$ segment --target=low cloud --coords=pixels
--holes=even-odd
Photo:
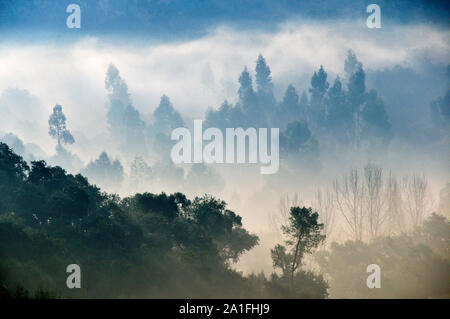
[[[123,46],[97,38],[85,38],[70,44],[53,43],[29,44],[0,43],[0,106],[2,131],[11,130],[28,142],[49,143],[42,148],[52,149],[51,140],[47,138],[47,119],[53,106],[57,103],[62,105],[68,120],[69,129],[82,132],[88,139],[106,132],[106,91],[104,87],[105,73],[110,62],[114,63],[127,83],[135,107],[143,114],[151,113],[157,107],[161,94],[166,94],[186,118],[202,118],[207,106],[217,107],[226,99],[234,103],[238,86],[237,79],[245,65],[253,72],[256,59],[260,52],[264,55],[272,71],[276,94],[280,96],[288,84],[292,83],[300,90],[307,89],[312,72],[323,64],[333,80],[335,74],[343,73],[343,63],[347,49],[352,48],[367,69],[389,67],[400,64],[414,67],[418,60],[424,56],[436,63],[445,63],[449,56],[449,32],[423,25],[386,27],[377,30],[367,29],[363,21],[323,23],[292,21],[279,26],[274,32],[240,31],[228,26],[217,27],[202,38],[182,42],[153,44],[133,41]],[[10,97],[17,88],[18,100]],[[28,96],[33,102],[20,102]],[[8,126],[4,126],[7,118]]]

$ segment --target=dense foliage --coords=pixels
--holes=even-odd
[[[329,278],[330,286],[330,295],[342,298],[450,298],[450,286],[448,285],[450,278],[450,224],[446,218],[433,213],[424,223],[409,234],[404,233],[393,236],[379,237],[368,243],[360,241],[348,241],[342,244],[332,243],[330,249],[317,254],[318,263]],[[364,271],[369,264],[378,264],[381,269],[381,289],[368,289],[366,285],[366,279],[369,274]]]
[[[169,195],[144,193],[121,199],[117,196],[102,192],[81,175],[69,175],[60,167],[50,167],[43,161],[34,161],[29,165],[5,144],[0,143],[0,280],[3,296],[40,298],[56,296],[69,297],[272,297],[325,297],[327,286],[321,278],[311,273],[299,273],[295,279],[300,289],[292,290],[275,273],[269,280],[263,275],[245,277],[230,267],[240,256],[258,243],[258,238],[242,227],[241,217],[226,207],[226,203],[208,195],[190,200],[180,193]],[[82,289],[67,289],[65,267],[73,263],[80,265],[82,272]]]

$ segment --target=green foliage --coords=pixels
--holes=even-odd
[[[8,204],[0,206],[0,298],[61,298],[186,297],[198,298],[207,297],[247,297],[324,298],[327,294],[327,285],[321,276],[310,272],[297,271],[291,279],[284,274],[280,277],[274,273],[269,279],[262,275],[245,277],[231,268],[231,264],[237,261],[241,255],[258,244],[259,238],[242,227],[242,217],[227,208],[225,202],[208,195],[190,200],[182,193],[166,194],[139,193],[122,199],[117,196],[104,193],[81,175],[72,176],[59,167],[50,167],[43,161],[33,161],[30,167],[5,144],[0,144],[0,173],[9,178],[0,179],[0,187]],[[295,260],[299,261],[303,253],[309,252],[317,240],[317,214],[307,209],[293,208],[291,212],[291,225],[285,229],[287,235],[298,239],[300,248]],[[67,289],[65,267],[74,262],[82,268],[82,289]],[[288,287],[287,282],[293,282],[295,287]]]
[[[179,192],[171,195],[144,193],[121,199],[116,196],[103,193],[80,175],[69,175],[61,167],[50,167],[43,161],[31,162],[31,168],[5,144],[0,144],[0,172],[5,178],[0,179],[0,187],[3,191],[2,198],[7,198],[7,205],[0,205],[0,282],[2,286],[1,296],[17,298],[42,298],[54,296],[47,291],[55,291],[56,295],[64,297],[181,297],[232,296],[246,284],[244,277],[230,269],[230,264],[258,243],[258,237],[247,232],[242,226],[241,217],[226,208],[226,203],[210,196],[198,197],[191,201]],[[65,267],[73,262],[79,264],[83,270],[82,289],[68,290],[65,285]],[[13,288],[19,282],[24,288]],[[26,291],[36,291],[32,295]],[[47,286],[52,289],[40,289]]]
[[[304,256],[311,253],[326,237],[322,233],[324,225],[318,222],[318,212],[313,212],[311,208],[301,207],[291,207],[288,224],[282,226],[282,230],[286,238],[286,247],[279,244],[274,247],[271,251],[271,255],[274,268],[279,268],[282,272],[281,277],[273,273],[273,283],[277,282],[281,289],[289,291],[294,295],[304,296],[307,293],[301,289],[299,283],[306,283],[312,285],[317,285],[320,287],[315,287],[316,292],[311,294],[314,296],[326,296],[327,285],[321,276],[301,270],[300,267]]]
[[[392,237],[379,237],[369,243],[364,243],[360,241],[348,241],[343,244],[332,243],[330,249],[317,255],[317,260],[324,274],[329,278],[330,286],[330,296],[340,298],[448,298],[450,291],[448,283],[450,279],[450,262],[448,253],[450,238],[450,224],[444,217],[434,214],[409,235],[403,234]],[[366,269],[369,264],[378,264],[381,269],[381,288],[373,289],[368,289],[366,285],[367,276]]]

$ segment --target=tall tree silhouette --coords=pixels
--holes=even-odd
[[[361,66],[362,68],[362,63],[358,60],[355,53],[350,49],[347,52],[347,56],[345,61],[344,64],[344,69],[347,79],[349,79]]]
[[[75,141],[72,135],[66,126],[66,118],[62,110],[62,106],[57,104],[53,109],[53,113],[50,116],[48,121],[49,127],[49,135],[52,137],[57,139],[58,144],[56,149],[60,149],[64,144],[73,144]]]
[[[258,57],[255,70],[256,73],[255,78],[256,82],[257,94],[259,105],[266,114],[269,120],[271,117],[270,115],[275,111],[276,101],[273,91],[273,86],[271,74],[271,71],[264,58],[261,54]]]
[[[155,132],[161,133],[168,134],[175,128],[184,126],[184,122],[179,112],[175,110],[168,96],[164,95],[160,98],[160,102],[158,106],[155,110],[153,114],[155,121],[154,126]]]
[[[346,99],[346,93],[343,88],[339,76],[337,76],[335,80],[333,85],[329,88],[328,93],[327,102],[327,127],[329,128],[330,138],[337,139],[341,143],[348,143],[350,137],[352,133],[352,121],[353,121],[351,109],[348,106]]]
[[[284,129],[288,123],[298,120],[305,120],[304,115],[301,111],[300,100],[299,102],[299,97],[296,90],[293,85],[289,85],[285,92],[282,102],[281,102],[277,113],[277,117],[281,129]]]
[[[311,94],[310,107],[310,117],[312,128],[316,128],[321,126],[324,124],[326,111],[324,101],[324,97],[329,87],[329,83],[327,81],[327,74],[324,69],[322,65],[321,65],[318,71],[314,73],[311,79],[311,87],[309,90]]]
[[[386,146],[392,138],[392,129],[385,108],[383,101],[376,91],[373,88],[367,95],[365,104],[361,114],[365,126],[362,129],[362,134],[361,138],[367,140],[370,144],[371,149],[374,145],[382,146]]]
[[[239,78],[239,82],[240,86],[238,92],[239,99],[236,107],[242,111],[243,117],[241,121],[242,126],[247,127],[253,126],[256,127],[263,127],[265,124],[265,115],[263,111],[258,107],[258,103],[257,96],[253,88],[252,79],[246,67],[245,67]]]
[[[146,155],[145,137],[144,135],[145,123],[141,118],[139,111],[133,106],[126,82],[121,77],[117,68],[112,64],[110,64],[106,73],[105,88],[109,92],[108,97],[109,102],[107,116],[108,123],[111,134],[120,144],[121,148],[131,155],[139,154]]]
[[[361,65],[359,65],[357,70],[350,77],[348,85],[348,101],[354,118],[353,123],[354,130],[353,135],[353,143],[355,148],[359,149],[360,145],[361,119],[361,113],[363,104],[365,100],[365,73]]]
[[[319,215],[317,212],[313,212],[312,208],[300,207],[292,207],[290,210],[290,214],[288,224],[282,226],[283,234],[288,238],[285,242],[289,249],[289,253],[284,246],[278,245],[273,249],[271,250],[271,254],[274,266],[280,268],[289,275],[291,282],[293,286],[295,273],[300,266],[302,259],[305,254],[311,253],[313,249],[317,247],[326,237],[322,233],[324,225],[318,222]]]

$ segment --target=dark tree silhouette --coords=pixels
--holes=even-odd
[[[283,234],[287,237],[286,244],[289,249],[289,253],[284,246],[278,245],[271,251],[274,267],[280,268],[289,275],[292,286],[294,282],[294,274],[300,266],[304,255],[312,252],[326,237],[322,233],[324,225],[318,222],[318,218],[319,216],[317,212],[313,212],[311,208],[301,207],[292,207],[290,211],[289,221],[287,225],[283,225],[282,228]]]
[[[310,120],[312,125],[314,129],[322,126],[325,124],[326,108],[324,101],[325,95],[329,87],[329,83],[327,81],[327,74],[324,69],[322,65],[321,65],[318,72],[314,72],[314,73],[311,79],[311,87],[309,90],[311,96],[309,114]]]

